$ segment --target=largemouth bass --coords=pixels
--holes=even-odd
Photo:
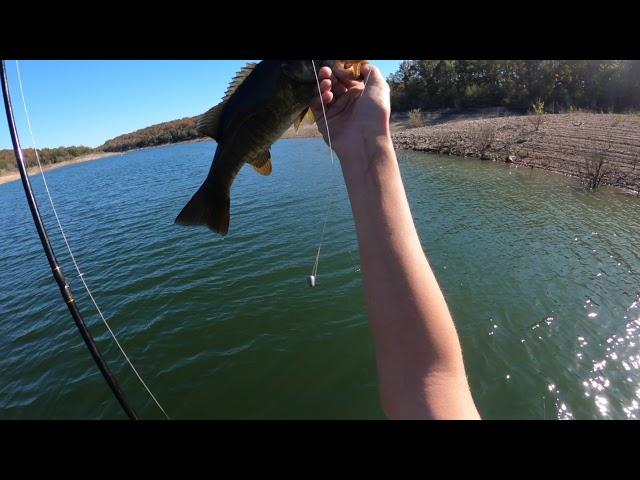
[[[239,170],[247,162],[261,175],[270,175],[272,171],[270,147],[293,124],[296,130],[305,116],[313,120],[309,107],[313,99],[318,93],[314,68],[311,60],[265,60],[259,63],[250,63],[241,70],[232,81],[222,101],[199,118],[197,128],[199,132],[212,138],[217,142],[217,148],[206,180],[176,218],[176,224],[193,226],[202,225],[222,235],[228,234],[230,219],[230,196],[231,186]],[[339,79],[360,79],[360,66],[365,60],[315,60],[317,70],[328,65]]]

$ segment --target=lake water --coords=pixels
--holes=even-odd
[[[233,185],[231,231],[224,239],[207,230],[174,226],[174,218],[205,177],[216,145],[210,142],[178,145],[132,153],[50,171],[46,175],[68,238],[89,286],[129,356],[172,418],[181,419],[373,419],[384,418],[378,399],[374,353],[363,300],[356,235],[344,184],[338,170],[334,183],[327,147],[318,139],[279,140],[273,147],[274,173],[264,178],[245,166]],[[472,392],[482,417],[497,419],[625,419],[640,416],[640,198],[612,190],[586,191],[574,180],[538,171],[458,158],[399,151],[400,166],[422,243],[446,296],[459,331]],[[0,419],[125,418],[87,351],[53,281],[18,181],[0,187]],[[45,197],[41,177],[32,179],[52,241],[87,321],[103,353],[142,418],[163,417],[130,370],[94,310],[75,273]],[[316,289],[309,289],[306,278],[312,269],[325,211],[332,194],[335,199],[326,229]]]

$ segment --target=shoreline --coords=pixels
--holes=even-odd
[[[533,115],[515,115],[497,111],[482,115],[477,112],[463,112],[447,117],[439,114],[427,113],[422,127],[415,127],[410,124],[407,114],[393,114],[391,120],[391,131],[394,147],[398,149],[476,158],[480,160],[498,162],[539,169],[585,180],[597,177],[598,184],[619,188],[630,193],[640,193],[640,114],[612,114],[580,113]],[[44,171],[118,155],[181,144],[214,141],[207,137],[146,147],[120,152],[96,152],[67,161],[44,166]],[[310,138],[321,137],[316,125],[303,123],[296,134],[292,126],[282,135],[281,139]],[[0,185],[20,179],[19,171],[0,176]],[[29,167],[29,176],[40,175],[39,167]]]
[[[588,184],[596,182],[595,186],[609,186],[635,193],[640,192],[640,114],[629,114],[567,113],[569,114],[519,115],[497,116],[486,118],[460,118],[415,128],[405,128],[392,133],[395,149],[419,151],[462,157],[469,157],[523,167],[535,168],[576,178]]]
[[[48,164],[43,166],[42,169],[44,172],[68,166],[74,164],[87,162],[117,155],[122,152],[98,152],[80,156],[66,161],[53,164]],[[20,173],[17,171],[6,174],[0,176],[0,185],[3,184],[15,181],[20,180]],[[28,168],[28,174],[30,178],[40,175],[40,168],[37,166],[32,166]]]
[[[104,151],[87,154],[65,161],[53,164],[44,165],[41,169],[45,172],[79,163],[82,163],[125,154],[133,152],[164,147],[174,145],[190,143],[194,143],[212,140],[208,138],[199,138],[190,140],[167,144],[157,145],[119,152],[108,152]],[[17,171],[0,175],[0,185],[18,180],[20,180],[20,173]],[[38,166],[32,166],[27,169],[30,178],[41,174]]]

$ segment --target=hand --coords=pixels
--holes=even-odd
[[[338,80],[329,67],[322,67],[318,73],[320,81],[320,88],[328,122],[332,147],[342,161],[347,161],[361,150],[363,146],[382,138],[390,141],[389,119],[390,115],[390,89],[378,68],[370,64],[364,64],[361,68],[362,78],[367,81],[365,88],[364,81],[346,80]],[[319,95],[314,101],[311,106],[319,130],[328,144],[328,139],[325,121]]]

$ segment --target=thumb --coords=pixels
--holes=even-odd
[[[386,84],[386,81],[377,67],[369,63],[361,65],[360,72],[365,83],[369,86]]]

